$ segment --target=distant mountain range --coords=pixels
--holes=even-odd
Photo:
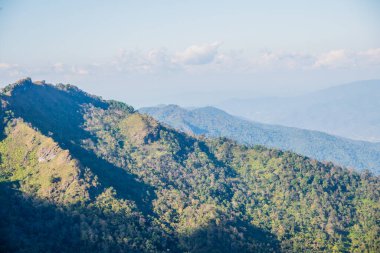
[[[361,169],[368,169],[378,173],[380,172],[380,143],[375,143],[360,141],[356,141],[327,134],[321,132],[274,125],[263,124],[242,119],[231,115],[219,109],[212,107],[206,107],[194,109],[185,109],[175,105],[169,105],[167,106],[150,107],[138,109],[142,113],[146,113],[160,121],[180,130],[198,135],[201,134],[211,137],[219,137],[224,136],[235,140],[240,143],[253,145],[258,144],[296,152],[319,160],[328,161],[332,161],[343,166]]]
[[[241,116],[251,120],[265,123],[276,124],[307,129],[316,130],[357,140],[363,140],[375,142],[380,142],[380,80],[372,80],[368,81],[360,81],[338,86],[301,96],[281,98],[266,98],[238,100],[238,99],[226,101],[216,106],[232,114]]]

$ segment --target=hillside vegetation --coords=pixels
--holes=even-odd
[[[139,109],[139,112],[148,114],[158,120],[184,132],[211,137],[227,137],[237,141],[242,144],[251,145],[259,145],[293,151],[303,155],[308,156],[321,161],[331,161],[337,164],[351,168],[362,170],[368,169],[376,174],[380,174],[380,143],[375,143],[360,141],[356,141],[315,131],[287,127],[275,125],[263,124],[242,119],[231,115],[219,109],[212,107],[205,107],[188,110],[175,105],[167,105],[169,106],[148,107]]]
[[[149,116],[138,114],[132,107],[116,101],[107,101],[88,94],[73,86],[38,83],[25,79],[7,87],[1,95],[1,121],[2,133],[0,146],[0,252],[321,252],[380,252],[379,235],[379,178],[367,172],[361,173],[347,170],[330,163],[322,163],[296,154],[258,146],[251,148],[223,138],[211,139],[190,136],[161,124]]]

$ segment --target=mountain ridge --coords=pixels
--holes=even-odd
[[[188,110],[175,105],[167,105],[169,106],[151,107],[140,108],[139,111],[154,117],[158,120],[180,130],[194,134],[203,134],[210,137],[226,137],[231,138],[243,144],[252,145],[262,145],[270,147],[293,151],[319,160],[328,161],[332,161],[344,166],[360,169],[369,169],[379,174],[380,154],[380,143],[373,143],[351,140],[341,137],[329,135],[318,131],[307,130],[281,126],[279,125],[272,125],[249,121],[236,117],[227,113],[220,109],[211,106]]]
[[[212,139],[188,135],[161,124],[151,117],[137,113],[132,107],[120,102],[104,100],[86,95],[71,86],[28,83],[24,81],[1,94],[3,135],[0,140],[0,211],[0,250],[8,252],[71,252],[76,249],[82,252],[264,252],[333,251],[377,251],[379,226],[375,223],[379,217],[379,178],[367,172],[359,173],[342,168],[331,163],[323,163],[289,152],[259,146],[251,148],[224,138]],[[62,160],[65,170],[58,166]]]
[[[271,124],[277,124],[305,129],[316,130],[352,139],[376,142],[380,142],[380,115],[378,109],[380,106],[380,80],[368,80],[366,81],[359,81],[333,87],[307,94],[294,97],[284,97],[278,98],[274,97],[253,99],[236,100],[232,100],[221,103],[218,107],[234,115],[239,115],[251,120]]]

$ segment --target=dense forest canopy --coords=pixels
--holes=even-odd
[[[251,145],[262,145],[269,147],[292,151],[322,161],[332,161],[339,165],[360,170],[368,169],[376,174],[380,174],[380,143],[369,142],[352,140],[316,131],[288,127],[277,125],[264,124],[243,119],[229,114],[215,107],[205,107],[193,109],[187,109],[174,105],[140,108],[139,112],[145,113],[166,124],[177,129],[188,133],[200,135],[205,135],[209,137],[227,137],[237,141],[242,144]]]
[[[0,189],[0,252],[239,252],[380,252],[379,177],[367,172],[360,173],[342,168],[331,163],[322,163],[297,154],[259,146],[249,147],[224,138],[211,139],[191,136],[163,125],[152,118],[138,113],[131,107],[123,103],[105,100],[88,94],[71,85],[53,85],[33,82],[28,78],[5,88],[1,94]]]

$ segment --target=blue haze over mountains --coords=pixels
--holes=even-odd
[[[322,131],[331,134],[358,140],[362,140],[374,142],[380,142],[380,80],[369,80],[367,81],[359,81],[337,86],[308,94],[300,96],[279,98],[274,97],[250,99],[233,99],[219,104],[218,107],[234,115],[241,116],[248,119],[260,122],[301,128]]]
[[[238,116],[234,116],[214,107],[205,107],[188,109],[173,105],[140,108],[140,112],[149,114],[158,120],[178,129],[189,133],[205,135],[211,137],[227,137],[244,144],[253,145],[257,144],[281,149],[294,151],[322,161],[331,161],[344,166],[361,170],[368,169],[378,174],[380,170],[380,143],[371,141],[380,141],[380,114],[378,108],[380,108],[380,81],[363,81],[335,87],[295,98],[276,98],[245,100],[232,100],[225,103],[221,106]],[[317,131],[288,127],[274,124],[293,125],[299,127],[322,130]],[[362,140],[355,140],[344,137],[337,136],[338,134],[349,137]],[[257,121],[275,123],[271,124],[264,124]],[[258,120],[252,121],[243,118],[254,119]],[[325,131],[334,134],[327,134],[321,131]]]

